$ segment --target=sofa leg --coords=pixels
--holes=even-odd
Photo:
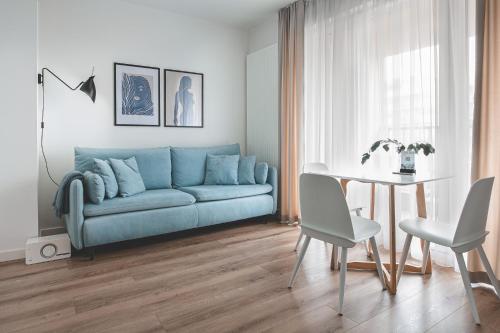
[[[87,252],[89,257],[89,260],[92,261],[95,259],[95,248],[93,247],[89,248],[87,248]]]

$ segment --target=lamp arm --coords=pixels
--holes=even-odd
[[[44,67],[43,69],[42,67],[42,74],[39,74],[38,77],[38,83],[43,85],[44,83],[44,71],[48,71],[50,73],[67,87],[71,90],[73,90],[73,91],[77,89],[84,83],[83,81],[79,83],[76,87],[73,88],[70,86],[58,76],[48,68]]]

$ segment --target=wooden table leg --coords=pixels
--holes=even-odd
[[[331,270],[336,270],[338,266],[338,247],[334,245],[333,246],[332,250],[331,261],[330,266]],[[343,190],[345,197],[347,194],[347,184],[348,184],[350,180],[345,179],[341,179],[340,182],[340,184]]]
[[[330,269],[334,271],[335,270],[338,268],[338,247],[335,245],[333,245],[331,258]]]
[[[427,218],[427,214],[425,198],[425,194],[424,185],[423,183],[418,183],[417,186],[416,190],[417,206],[418,216],[422,218]],[[431,274],[432,272],[432,266],[430,254],[429,255],[426,266],[425,270],[421,270],[426,274]],[[424,242],[425,241],[421,240],[421,248],[423,252],[424,246]]]
[[[397,272],[396,255],[396,229],[395,206],[395,185],[389,185],[389,223],[390,235],[389,233],[390,241],[390,262],[389,264],[390,268],[389,272],[390,276],[389,282],[388,289],[391,294],[396,294],[396,288],[397,284],[396,277]]]
[[[376,184],[371,182],[370,206],[370,215],[369,215],[371,220],[374,220],[375,210],[375,198]],[[371,247],[371,245],[368,241],[367,248],[367,256],[371,259],[373,255],[373,251]]]
[[[375,210],[375,195],[376,185],[377,184],[373,183],[371,185],[371,189],[370,206],[370,219],[373,220],[374,220]]]

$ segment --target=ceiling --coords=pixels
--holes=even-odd
[[[247,29],[257,24],[262,20],[277,12],[281,8],[287,6],[295,0],[125,0],[133,3],[165,10],[183,15],[195,17],[232,26],[236,28]]]

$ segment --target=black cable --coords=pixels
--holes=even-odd
[[[59,187],[59,185],[53,178],[49,170],[47,159],[45,153],[43,143],[44,135],[44,131],[45,123],[44,125],[45,99],[45,82],[42,82],[42,105],[41,126],[41,133],[40,142],[41,150],[45,165],[46,171],[50,179],[55,185]]]

